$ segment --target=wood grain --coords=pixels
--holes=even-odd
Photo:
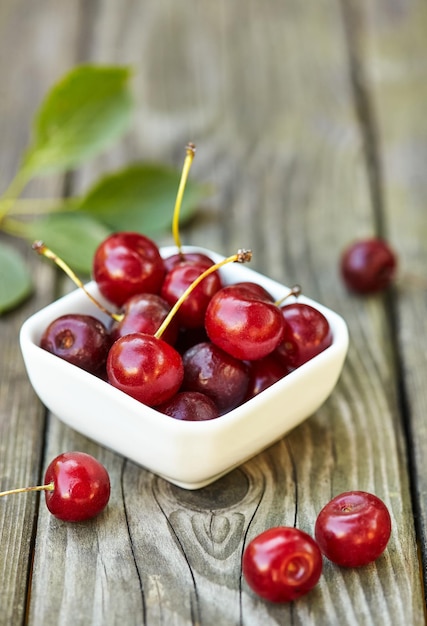
[[[4,85],[22,109],[0,101],[0,130],[11,152],[1,153],[3,185],[16,165],[33,109],[53,79],[76,61],[129,64],[135,66],[134,91],[138,109],[132,132],[115,148],[74,174],[74,192],[81,191],[102,172],[136,159],[158,159],[181,166],[186,142],[192,140],[199,146],[191,176],[215,185],[215,192],[182,235],[186,243],[198,243],[227,254],[240,247],[253,247],[255,268],[286,284],[301,283],[306,294],[340,312],[348,322],[352,345],[337,389],[319,411],[285,438],[212,485],[194,492],[182,490],[77,434],[49,414],[45,425],[43,407],[34,399],[17,350],[17,332],[22,319],[55,296],[54,274],[44,263],[33,263],[37,295],[20,311],[0,320],[0,333],[6,349],[0,362],[1,481],[26,483],[37,478],[52,457],[68,448],[94,453],[108,468],[112,482],[112,499],[106,511],[92,522],[71,526],[55,520],[35,498],[0,503],[0,623],[97,625],[276,624],[357,625],[361,624],[424,625],[424,601],[417,550],[417,538],[425,549],[425,480],[421,471],[427,436],[424,421],[426,401],[422,375],[425,370],[425,289],[406,284],[388,295],[362,300],[345,292],[338,273],[339,251],[356,236],[389,233],[408,273],[426,276],[424,130],[427,13],[420,0],[361,2],[322,0],[312,3],[247,0],[208,2],[161,0],[55,4],[40,0],[31,3],[8,1],[0,8],[0,67]],[[388,549],[375,564],[358,570],[342,570],[325,561],[321,582],[308,596],[290,605],[276,606],[257,600],[241,577],[241,555],[249,540],[267,527],[286,523],[312,533],[317,513],[333,494],[353,488],[370,490],[384,499],[392,513],[393,533]],[[4,61],[12,24],[17,54],[12,63]],[[39,182],[42,193],[60,192],[61,180]],[[36,92],[15,76],[29,75]],[[26,585],[33,557],[32,579]],[[166,232],[160,243],[172,241]]]

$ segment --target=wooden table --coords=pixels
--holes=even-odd
[[[121,144],[70,177],[45,177],[32,184],[27,195],[77,193],[103,172],[133,160],[158,160],[181,167],[185,142],[192,140],[199,146],[191,177],[214,184],[215,192],[182,235],[186,243],[195,243],[227,254],[242,246],[254,249],[254,268],[286,284],[301,283],[306,294],[340,313],[348,323],[351,339],[349,354],[337,387],[321,409],[281,441],[208,488],[184,491],[74,432],[45,410],[30,387],[18,346],[18,331],[23,320],[59,295],[62,284],[49,264],[35,261],[28,245],[17,243],[32,270],[36,291],[24,306],[0,318],[0,481],[15,486],[37,484],[49,460],[64,450],[78,449],[94,454],[109,468],[113,493],[106,512],[91,522],[71,526],[53,518],[37,495],[3,498],[0,504],[0,625],[63,625],[204,624],[420,625],[425,622],[427,495],[426,289],[422,282],[427,273],[427,9],[424,0],[318,0],[306,3],[295,0],[198,0],[93,1],[3,0],[0,4],[0,182],[5,189],[28,142],[31,119],[44,94],[60,76],[80,62],[131,64],[134,68],[133,87],[139,111],[131,132]],[[290,605],[270,605],[255,598],[241,578],[241,553],[248,539],[267,527],[286,523],[312,532],[316,514],[332,495],[351,489],[370,490],[385,500],[392,514],[393,533],[385,554],[374,564],[358,570],[343,570],[326,561],[320,583],[309,595]],[[400,255],[400,280],[388,295],[363,299],[346,293],[339,276],[339,253],[350,240],[374,234],[386,235]],[[159,244],[172,241],[167,233]]]

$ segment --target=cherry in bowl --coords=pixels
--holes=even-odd
[[[315,412],[331,393],[341,372],[348,346],[348,331],[344,320],[336,312],[302,295],[298,300],[317,308],[327,317],[332,331],[332,343],[327,349],[250,399],[217,418],[200,421],[174,419],[142,403],[106,382],[40,348],[40,339],[44,330],[53,319],[71,312],[96,315],[105,324],[111,324],[111,319],[96,308],[81,289],[77,289],[31,316],[22,326],[20,334],[21,348],[30,381],[35,391],[47,408],[68,425],[98,443],[119,453],[176,485],[189,489],[197,489],[212,482],[270,445]],[[220,269],[221,278],[225,286],[240,283],[259,284],[269,295],[270,304],[279,300],[290,291],[288,287],[254,271],[255,257],[251,265],[229,264]],[[183,252],[199,252],[207,255],[215,263],[224,260],[223,256],[213,251],[184,245]],[[109,308],[109,301],[103,297],[96,283],[92,281],[86,285],[89,292]],[[165,258],[176,252],[176,246],[160,248],[161,255]]]

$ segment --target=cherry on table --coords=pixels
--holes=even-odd
[[[371,294],[383,291],[390,286],[395,277],[397,268],[397,258],[396,254],[389,244],[384,239],[376,237],[372,237],[356,241],[348,246],[342,254],[340,261],[340,267],[342,279],[349,290],[359,294]]]
[[[391,518],[385,503],[375,495],[364,491],[349,491],[336,496],[320,511],[315,524],[315,538],[321,550],[326,557],[338,565],[348,567],[356,567],[365,565],[374,561],[384,552],[391,534]]]
[[[99,514],[107,505],[110,497],[110,482],[109,475],[105,467],[96,459],[87,453],[74,451],[63,453],[54,458],[49,464],[46,470],[43,485],[9,490],[1,492],[0,496],[4,496],[19,493],[35,491],[44,491],[47,508],[55,517],[61,520],[71,522],[78,522],[92,518]]]
[[[244,550],[242,565],[243,576],[250,587],[258,596],[272,602],[279,603],[293,601],[307,593],[318,583],[322,570],[322,553],[313,538],[305,532],[293,527],[275,527],[264,531],[252,540]]]

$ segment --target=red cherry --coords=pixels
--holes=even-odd
[[[289,368],[277,357],[275,353],[273,353],[261,359],[249,362],[249,383],[246,396],[246,400],[250,399],[269,387],[276,382],[281,379],[289,373]]]
[[[197,391],[205,394],[213,400],[222,415],[240,404],[245,397],[249,380],[248,368],[246,364],[230,355],[211,342],[203,342],[188,349],[183,355],[184,372],[183,389],[190,391]]]
[[[253,539],[246,548],[243,555],[242,568],[243,574],[248,584],[255,593],[265,599],[275,603],[292,601],[307,593],[318,583],[322,570],[322,555],[315,541],[306,533],[298,529],[290,527],[277,527],[268,529]]]
[[[56,319],[50,323],[43,333],[40,342],[42,348],[71,363],[93,374],[98,374],[105,365],[109,348],[111,343],[108,331],[102,322],[93,316],[80,314],[66,314]]]
[[[254,295],[253,289],[242,286],[228,285],[219,290],[212,298],[206,311],[205,320],[206,331],[211,341],[236,358],[244,360],[253,360],[262,358],[273,351],[279,344],[283,336],[283,319],[280,309],[272,302],[259,298],[258,294]]]
[[[175,349],[163,340],[145,333],[132,333],[119,338],[115,341],[110,350],[107,361],[107,374],[110,384],[143,403],[149,406],[155,406],[167,401],[178,392],[182,382],[184,371],[181,357]]]
[[[140,332],[154,335],[170,311],[170,307],[166,301],[161,298],[158,294],[149,294],[145,293],[136,295],[127,300],[121,312],[120,318],[114,321],[110,328],[110,334],[113,341],[124,335],[136,332]],[[164,333],[162,338],[173,346],[177,339],[179,327],[175,317],[170,323]]]
[[[252,293],[255,298],[268,302],[275,302],[275,299],[273,297],[264,287],[257,283],[250,281],[241,281],[233,284],[234,288],[243,289],[247,292]]]
[[[110,495],[110,481],[108,473],[104,466],[91,455],[80,452],[67,452],[61,454],[51,461],[46,470],[44,480],[46,484],[34,487],[28,487],[1,492],[0,496],[9,495],[16,493],[36,491],[44,491],[47,508],[56,518],[70,522],[77,522],[92,518],[100,513],[107,505]]]
[[[219,273],[215,271],[201,281],[186,298],[177,312],[176,317],[183,328],[195,328],[204,326],[205,313],[208,305],[212,297],[222,286],[221,279]],[[207,266],[200,263],[190,262],[183,262],[177,264],[171,271],[166,274],[161,290],[161,297],[172,306],[173,306],[188,288],[207,268],[212,266],[212,263]]]
[[[104,466],[91,455],[80,452],[68,452],[57,456],[48,466],[45,475],[44,482],[53,484],[53,490],[45,492],[46,505],[51,513],[56,517],[65,521],[80,521],[94,517],[103,510],[109,501],[110,493],[110,482],[108,473]]]
[[[112,303],[121,306],[132,296],[139,293],[159,293],[165,272],[163,260],[160,255],[157,245],[149,238],[138,233],[130,232],[119,232],[111,235],[100,244],[95,252],[93,263],[93,274],[101,293]]]
[[[326,557],[338,565],[348,567],[363,566],[376,560],[385,550],[391,534],[391,520],[389,512],[384,502],[375,495],[362,491],[350,491],[336,496],[320,511],[315,524],[315,537],[320,548]]]
[[[305,363],[331,345],[332,341],[332,334],[329,323],[325,316],[317,309],[307,304],[296,302],[284,306],[280,308],[284,322],[284,332],[282,341],[274,353],[290,368],[294,369]]]
[[[181,252],[172,255],[164,259],[164,264],[166,272],[167,273],[173,269],[177,264],[184,262],[196,263],[202,265],[206,268],[214,264],[214,261],[206,255],[202,253],[194,252],[187,252],[185,253]]]
[[[158,411],[176,419],[187,421],[203,421],[217,418],[220,415],[218,409],[213,401],[203,393],[191,391],[184,391],[178,393],[166,402],[156,407]]]
[[[382,239],[374,237],[357,241],[353,243],[345,249],[341,257],[340,265],[342,278],[345,284],[349,290],[361,294],[370,294],[382,291],[390,285],[395,277],[397,266],[397,258],[395,253],[386,241]]]

